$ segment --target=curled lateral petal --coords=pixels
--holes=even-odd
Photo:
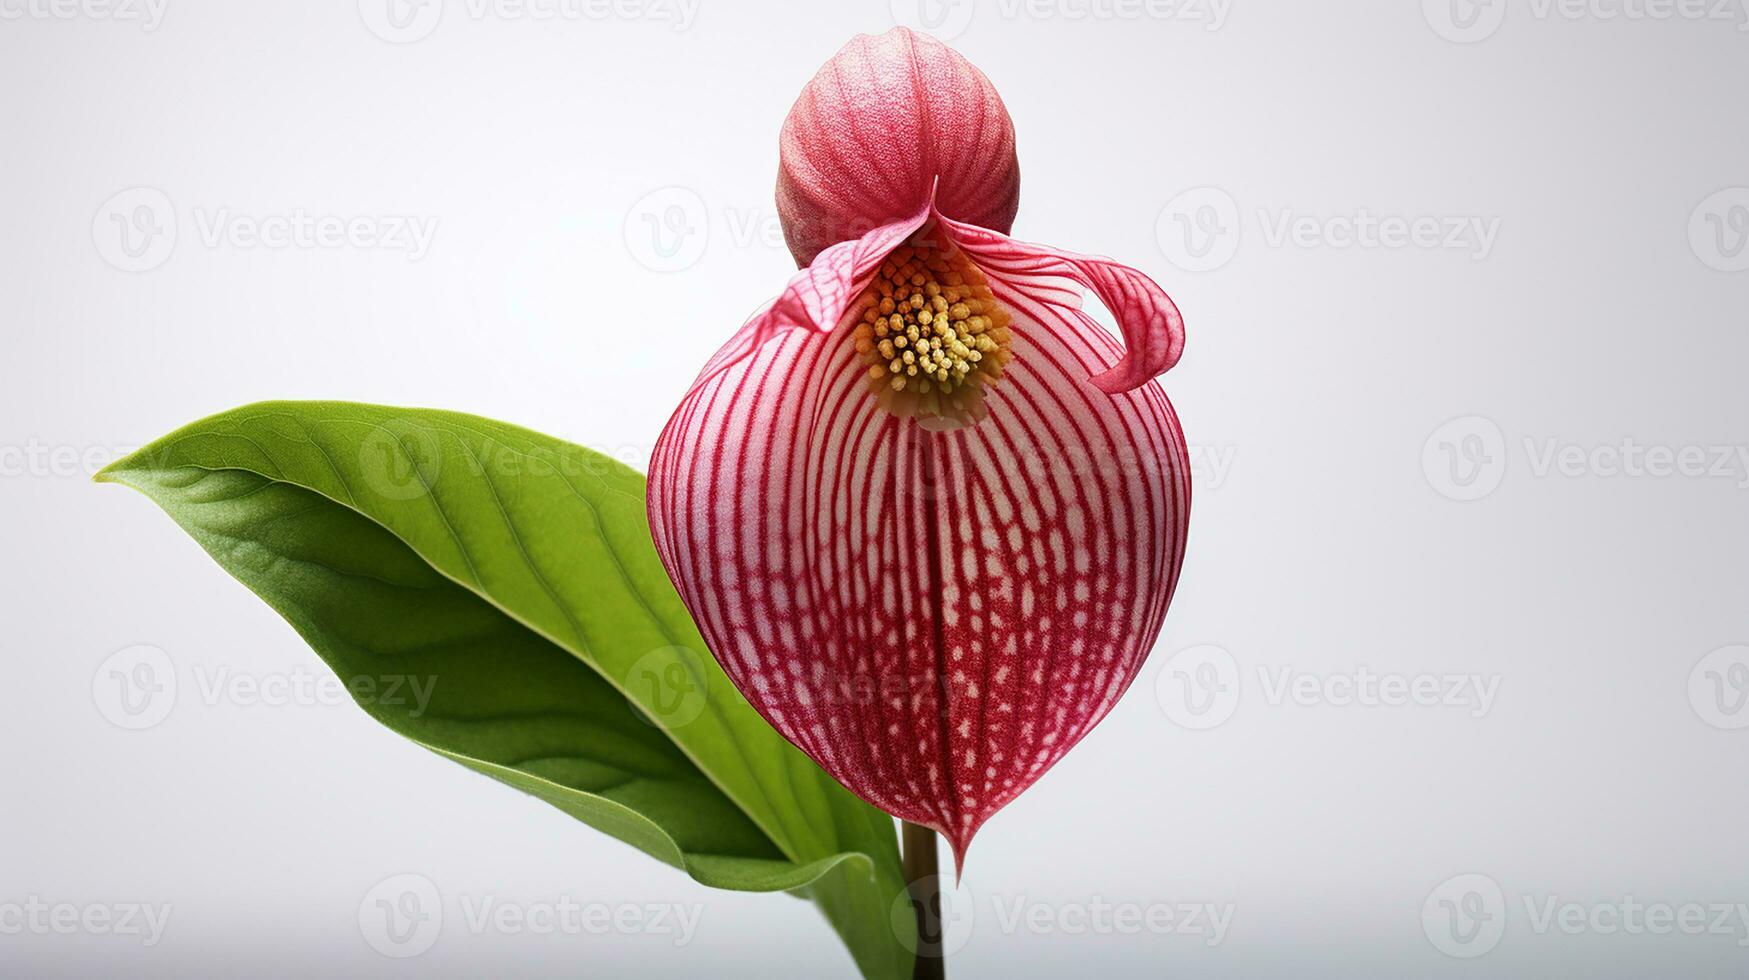
[[[798,271],[777,298],[753,315],[732,338],[705,366],[695,387],[707,376],[740,358],[746,357],[775,334],[791,330],[830,331],[840,323],[850,302],[856,297],[880,262],[928,219],[930,206],[926,203],[908,217],[877,227],[853,240],[841,242],[819,253],[812,263]]]
[[[1176,305],[1158,284],[1138,270],[1103,257],[1089,256],[1016,240],[998,232],[941,216],[950,236],[990,276],[1026,286],[1030,294],[1053,305],[1063,305],[1062,278],[1091,289],[1118,322],[1126,347],[1120,361],[1090,380],[1098,389],[1114,394],[1134,389],[1175,366],[1182,354],[1185,341],[1184,321]]]

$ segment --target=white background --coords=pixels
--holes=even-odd
[[[777,3],[626,4],[551,18],[454,0],[397,32],[375,0],[144,5],[0,0],[0,735],[0,928],[7,903],[169,904],[163,939],[0,930],[0,974],[840,977],[850,964],[811,906],[785,897],[712,892],[540,804],[395,738],[350,705],[204,703],[197,680],[224,669],[265,679],[325,670],[289,629],[140,496],[84,479],[95,465],[202,415],[263,398],[337,398],[468,410],[544,430],[639,462],[696,368],[792,271],[771,207],[779,123],[804,82],[851,34],[924,18],[991,76],[1015,116],[1024,181],[1018,237],[1129,260],[1164,283],[1186,312],[1188,353],[1164,381],[1201,461],[1185,576],[1152,663],[1113,716],[977,838],[966,873],[976,915],[953,976],[1268,977],[1741,976],[1749,966],[1749,922],[1695,936],[1538,928],[1550,900],[1607,927],[1609,905],[1749,902],[1747,687],[1748,644],[1749,365],[1749,37],[1739,3],[1716,8],[1522,4],[1052,1]],[[701,904],[697,936],[473,934],[460,902]],[[92,691],[106,657],[140,643],[165,651],[181,683],[173,711],[143,731],[112,725]],[[446,919],[429,952],[387,959],[367,941],[359,906],[382,880],[410,872],[433,883]],[[996,904],[1074,926],[1095,901],[1133,907],[1206,903],[1231,911],[1225,937],[1002,929]],[[1366,705],[1272,693],[1285,668],[1337,693],[1362,670],[1401,677],[1475,675],[1498,687],[1491,704]],[[299,215],[436,222],[429,249],[252,245],[237,229]],[[1361,213],[1494,230],[1445,247],[1342,245]],[[1620,473],[1626,442],[1726,460],[1724,475]],[[128,256],[113,217],[157,219],[157,251]]]

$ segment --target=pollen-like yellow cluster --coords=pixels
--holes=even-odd
[[[869,388],[885,408],[902,417],[940,418],[965,423],[975,422],[985,415],[984,388],[998,381],[1011,355],[1010,316],[994,297],[980,269],[934,229],[926,227],[889,255],[858,302],[852,341],[866,363]]]

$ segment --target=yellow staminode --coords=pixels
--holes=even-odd
[[[883,407],[901,417],[937,418],[968,424],[985,417],[984,388],[998,381],[1011,355],[1010,315],[996,300],[981,271],[934,228],[921,229],[887,258],[856,305],[852,343],[867,365],[868,386]]]

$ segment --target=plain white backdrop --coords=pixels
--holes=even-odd
[[[1737,1],[874,0],[837,4],[673,0],[559,3],[0,0],[0,733],[0,972],[15,976],[845,976],[851,965],[811,906],[783,896],[715,893],[534,801],[406,743],[314,686],[327,671],[291,630],[141,497],[85,478],[117,454],[209,413],[263,398],[336,398],[459,409],[529,425],[640,463],[702,361],[793,271],[772,208],[778,126],[802,84],[849,36],[906,21],[946,36],[995,81],[1016,121],[1024,180],[1017,237],[1123,258],[1156,276],[1185,310],[1188,353],[1164,381],[1197,454],[1197,493],[1185,576],[1152,661],[1111,718],[977,838],[953,975],[1156,977],[1727,977],[1749,970],[1749,707],[1749,108],[1749,15]],[[468,923],[486,898],[527,911],[568,902],[698,913],[690,934],[650,925],[544,937]],[[162,656],[178,690],[144,728],[120,726],[105,672]],[[367,919],[374,900],[411,895],[443,916],[423,953],[390,958]],[[170,910],[161,936],[93,925],[137,905]]]

